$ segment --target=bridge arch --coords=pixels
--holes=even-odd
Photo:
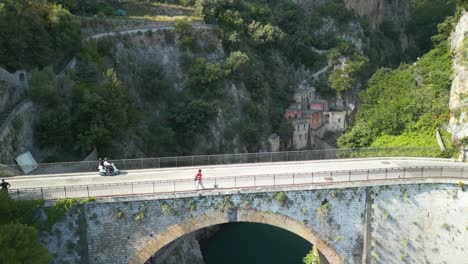
[[[130,259],[129,264],[143,264],[154,254],[162,248],[173,241],[183,236],[199,229],[215,225],[227,223],[244,222],[267,224],[287,230],[305,239],[315,246],[328,261],[331,264],[342,264],[344,259],[337,253],[333,247],[319,237],[311,228],[304,224],[287,216],[282,215],[277,213],[265,212],[253,210],[238,209],[238,210],[227,212],[213,212],[207,215],[192,218],[186,221],[174,225],[170,227],[165,231],[161,233],[147,243]]]

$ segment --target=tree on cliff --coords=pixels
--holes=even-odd
[[[44,245],[37,243],[38,239],[37,231],[35,228],[22,224],[10,223],[12,224],[0,225],[0,246],[1,250],[0,259],[0,263],[19,264],[23,263],[40,264],[46,264],[50,263],[52,259],[47,249]]]
[[[17,264],[23,263],[40,264],[46,264],[50,263],[52,259],[46,247],[39,243],[37,231],[34,227],[25,224],[31,224],[34,220],[34,211],[36,207],[41,202],[33,201],[27,201],[15,202],[5,192],[0,192],[0,263]]]
[[[0,5],[0,27],[2,30],[0,34],[0,61],[2,66],[12,70],[20,68],[32,69],[37,67],[41,68],[52,64],[56,64],[62,60],[69,52],[77,48],[80,44],[81,35],[79,21],[59,5],[48,3],[45,1],[3,1]]]

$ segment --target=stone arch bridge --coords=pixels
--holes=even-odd
[[[311,242],[319,251],[324,263],[430,263],[431,259],[437,263],[461,263],[468,258],[468,192],[464,192],[457,184],[439,183],[422,183],[418,181],[395,185],[374,186],[344,185],[330,189],[321,187],[316,189],[302,188],[281,188],[252,191],[234,191],[192,196],[188,194],[174,197],[159,197],[149,196],[139,197],[109,198],[85,205],[82,213],[86,223],[86,241],[87,246],[86,263],[121,263],[142,264],[160,249],[176,239],[199,229],[223,223],[248,222],[268,224],[288,230]]]
[[[66,233],[72,239],[60,245],[54,237],[44,240],[55,252],[57,263],[121,263],[142,264],[160,249],[176,239],[204,227],[225,223],[246,222],[269,224],[288,230],[309,241],[320,251],[324,263],[464,263],[468,257],[468,194],[465,190],[468,177],[467,165],[444,160],[374,159],[312,161],[227,165],[204,168],[206,184],[215,182],[220,187],[195,192],[192,173],[195,168],[168,168],[129,171],[117,177],[100,177],[94,173],[18,176],[8,180],[18,189],[11,190],[12,197],[20,199],[32,195],[38,198],[51,199],[62,197],[75,197],[98,196],[98,200],[82,205],[75,215],[70,212],[63,221],[54,226],[55,233]],[[76,254],[67,254],[75,248]],[[146,181],[156,178],[160,181]],[[268,174],[271,170],[277,174]]]

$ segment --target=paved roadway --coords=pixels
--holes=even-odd
[[[204,179],[222,178],[227,179],[231,177],[244,178],[251,178],[255,176],[270,175],[274,174],[278,176],[285,174],[291,175],[292,173],[306,177],[312,173],[319,175],[321,171],[325,176],[328,171],[335,171],[382,169],[401,168],[422,167],[457,167],[458,171],[462,168],[468,172],[468,164],[454,162],[449,160],[437,159],[410,159],[406,160],[398,159],[348,159],[344,160],[331,160],[265,163],[257,163],[226,165],[153,169],[122,171],[121,175],[113,176],[101,176],[97,173],[78,173],[46,175],[16,176],[8,179],[14,189],[84,185],[127,183],[132,182],[155,181],[168,181],[193,179],[198,169],[202,169]],[[344,171],[342,175],[348,175]],[[401,170],[397,173],[401,174]]]

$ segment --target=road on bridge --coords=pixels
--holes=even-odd
[[[206,188],[213,188],[215,184],[219,189],[228,188],[244,188],[279,185],[343,182],[349,181],[393,179],[413,177],[437,177],[442,174],[441,167],[448,168],[443,175],[449,177],[468,176],[468,164],[454,162],[450,160],[440,159],[395,159],[381,159],[373,158],[367,159],[328,160],[312,161],[261,163],[191,167],[168,168],[122,171],[122,174],[115,176],[100,176],[97,171],[93,173],[79,173],[44,175],[18,176],[8,179],[12,186],[12,194],[19,189],[33,188],[56,189],[55,191],[41,192],[42,198],[78,197],[173,192],[192,191],[196,188],[193,181],[198,169],[202,169],[204,177],[203,181]],[[421,167],[427,168],[424,176]]]

